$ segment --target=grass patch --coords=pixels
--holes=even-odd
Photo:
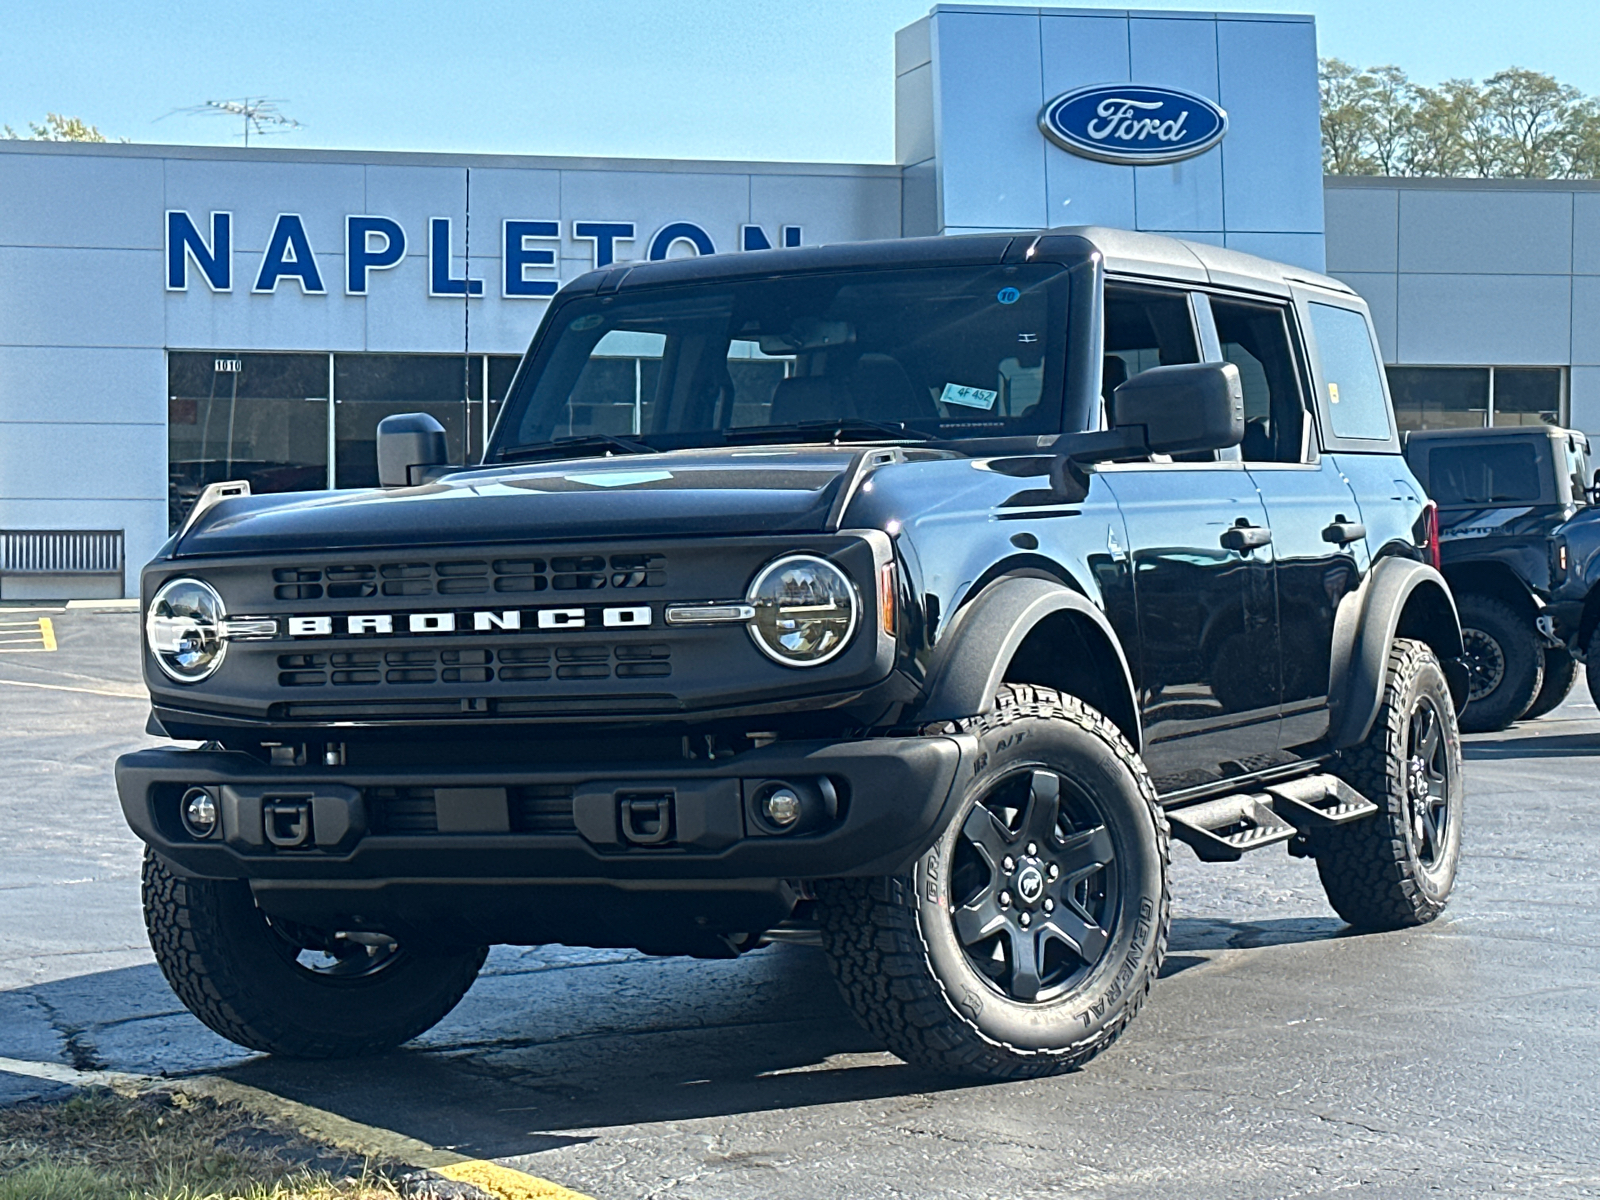
[[[0,1200],[395,1200],[399,1195],[396,1165],[365,1162],[309,1139],[290,1126],[251,1113],[238,1106],[176,1092],[154,1091],[131,1094],[96,1088],[66,1100],[0,1108]]]

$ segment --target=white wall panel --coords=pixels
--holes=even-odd
[[[1238,231],[1230,229],[1224,236],[1224,243],[1227,248],[1303,267],[1314,272],[1324,272],[1324,240],[1321,234],[1285,232]]]
[[[1514,190],[1406,189],[1400,192],[1399,239],[1399,267],[1404,272],[1450,273],[1565,274],[1572,268],[1572,201],[1570,193]]]
[[[1585,274],[1600,274],[1600,191],[1579,191],[1573,196],[1573,232],[1574,238],[1572,268],[1574,272]]]
[[[1046,224],[1044,142],[1035,121],[1044,100],[1040,72],[1040,20],[1036,12],[997,10],[991,13],[939,12],[933,18],[933,60],[935,64],[935,122],[942,193],[942,222],[947,226],[1009,228],[1036,228]]]
[[[120,158],[105,154],[16,153],[0,155],[0,245],[145,249],[161,249],[164,244],[163,165],[160,159]]]
[[[1600,365],[1600,275],[1586,276],[1581,275],[1572,277],[1571,364]]]
[[[1130,79],[1128,20],[1122,16],[1044,16],[1040,22],[1043,91],[1041,104],[1077,87]],[[1134,167],[1096,162],[1068,152],[1042,138],[1046,167],[1046,224],[1051,226],[1092,223],[1128,228],[1137,228]]]
[[[429,253],[430,220],[435,217],[451,218],[452,222],[452,253],[461,253],[464,243],[464,225],[466,209],[466,170],[458,167],[381,166],[367,165],[365,171],[365,213],[393,217],[406,229],[407,256],[426,259]]]
[[[248,350],[356,350],[363,345],[366,298],[345,296],[343,287],[345,262],[342,254],[317,252],[316,261],[326,294],[303,294],[298,278],[281,278],[274,293],[254,294],[251,289],[260,265],[260,252],[240,251],[234,255],[234,290],[228,294],[212,294],[204,284],[192,281],[188,292],[164,292],[167,345],[176,348]],[[391,287],[397,270],[374,272],[369,288],[375,296]]]
[[[933,71],[931,63],[923,64],[897,77],[895,83],[895,134],[896,162],[908,165],[933,157],[935,146],[933,118]]]
[[[1216,23],[1208,20],[1135,18],[1128,21],[1131,79],[1180,88],[1219,102]],[[1135,168],[1137,228],[1150,231],[1224,228],[1222,151],[1220,147],[1193,158],[1166,165]]]
[[[165,353],[160,348],[111,348],[0,347],[0,422],[73,422],[151,423],[165,428],[167,418]]]
[[[159,298],[163,280],[163,253],[158,250],[106,250],[0,247],[0,345],[41,346],[162,346],[163,322]]]
[[[0,496],[9,500],[62,498],[112,500],[165,499],[167,491],[167,432],[164,425],[52,424],[35,422],[6,424],[0,442]],[[70,465],[63,463],[62,448],[70,446]]]
[[[1315,24],[1302,20],[1223,19],[1216,24],[1221,105],[1230,113],[1229,133],[1221,145],[1224,169],[1225,220],[1227,229],[1323,233],[1323,193],[1320,154],[1320,111]]]
[[[801,225],[804,245],[895,238],[900,236],[900,181],[894,178],[811,175],[753,175],[749,177],[750,210],[749,222],[762,226],[773,245],[778,246],[782,225]]]
[[[1398,270],[1399,189],[1327,187],[1325,191],[1326,255],[1329,272],[1337,274],[1343,272],[1393,272]]]
[[[1368,305],[1379,339],[1382,358],[1387,364],[1398,361],[1398,277],[1392,273],[1369,273],[1337,271],[1334,276],[1354,289]]]
[[[375,352],[460,353],[463,348],[463,299],[459,297],[433,297],[428,294],[428,260],[409,257],[404,262],[383,273],[382,281],[376,281],[365,299],[366,325],[365,350]],[[472,301],[472,320],[479,321],[486,302],[480,297]],[[498,299],[498,288],[491,273],[484,286]],[[461,263],[452,262],[452,274],[461,275]]]
[[[242,161],[208,158],[165,160],[165,208],[187,211],[204,234],[211,232],[207,214],[213,211],[232,211],[232,249],[260,252],[266,248],[279,213],[300,214],[311,246],[318,255],[343,252],[345,215],[364,212],[364,166],[331,162]],[[191,269],[191,287],[196,285]]]
[[[472,353],[503,354],[522,354],[550,302],[539,298],[503,298],[498,280],[501,264],[499,259],[479,258],[475,255],[472,261],[473,278],[484,278],[492,288],[486,299],[473,301],[470,316],[470,349]],[[563,282],[569,281],[589,269],[586,260],[558,264]],[[462,306],[457,302],[435,301],[440,304],[451,303],[458,325]],[[461,347],[459,328],[453,350],[459,351]]]
[[[1570,345],[1569,279],[1553,276],[1402,274],[1399,278],[1399,361],[1408,363],[1453,364],[1552,365],[1566,363]]]
[[[1573,367],[1570,373],[1570,425],[1590,435],[1591,439],[1600,438],[1600,366]]]

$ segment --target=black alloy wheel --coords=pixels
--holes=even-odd
[[[951,921],[968,961],[1000,994],[1024,1003],[1049,1001],[1074,987],[1105,955],[1117,914],[1117,880],[1113,839],[1091,796],[1071,781],[1048,769],[1022,768],[996,782],[973,807],[963,825],[951,879]]]
[[[901,1058],[927,1069],[990,1080],[1043,1076],[1078,1067],[1110,1045],[1137,1014],[1159,973],[1169,930],[1168,825],[1143,762],[1115,724],[1079,699],[1034,685],[1002,686],[990,712],[961,723],[960,731],[976,739],[950,801],[948,822],[932,847],[903,874],[817,881],[823,945],[842,992],[862,1023]]]
[[[1431,648],[1421,642],[1397,638],[1390,651],[1383,699],[1372,729],[1363,742],[1340,753],[1334,770],[1379,809],[1373,816],[1315,832],[1310,843],[1331,906],[1356,929],[1371,931],[1413,927],[1434,920],[1446,906],[1461,859],[1463,792],[1461,740],[1445,675]]]
[[[1487,732],[1501,730],[1522,717],[1534,703],[1543,682],[1545,655],[1530,615],[1525,615],[1497,596],[1468,592],[1457,597],[1463,644],[1462,662],[1467,671],[1469,687],[1468,702],[1459,715],[1462,732]]]
[[[1444,735],[1444,721],[1434,697],[1422,695],[1417,698],[1408,723],[1406,769],[1406,786],[1412,837],[1418,862],[1424,872],[1435,875],[1446,860],[1451,842],[1453,814],[1451,801],[1450,758]]]

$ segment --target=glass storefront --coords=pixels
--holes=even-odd
[[[1564,423],[1565,369],[1557,367],[1434,367],[1390,366],[1386,370],[1400,430],[1473,428]]]
[[[254,493],[377,486],[375,432],[379,420],[396,412],[425,411],[445,426],[451,461],[476,462],[519,361],[519,356],[173,352],[169,353],[169,529],[177,529],[206,484],[227,480],[248,480]]]

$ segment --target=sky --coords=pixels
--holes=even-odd
[[[276,0],[254,4],[0,0],[0,121],[20,130],[52,111],[80,117],[112,136],[139,142],[238,144],[236,120],[180,111],[210,99],[269,96],[305,126],[265,143],[293,147],[788,161],[885,162],[893,160],[893,47],[895,30],[927,14],[931,0],[459,0],[450,3]],[[1320,52],[1360,65],[1398,64],[1419,82],[1488,75],[1511,64],[1544,71],[1591,94],[1600,93],[1600,0],[1236,0],[1230,10],[1311,12],[1317,17]],[[1153,6],[1210,10],[1215,2],[1145,0]]]

